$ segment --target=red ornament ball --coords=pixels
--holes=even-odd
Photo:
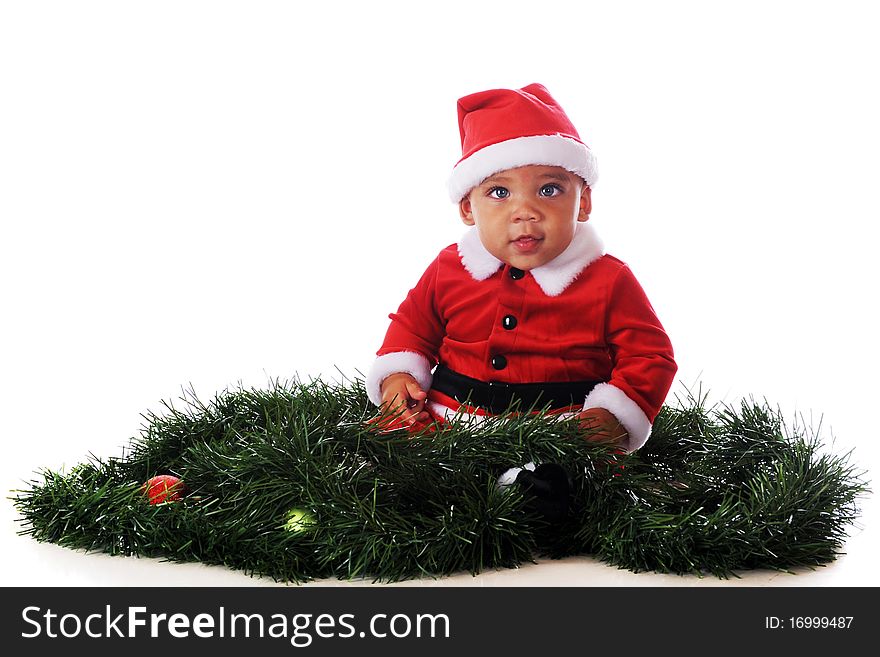
[[[180,500],[185,489],[184,483],[180,478],[170,475],[159,475],[151,478],[145,482],[141,488],[142,492],[148,496],[149,503],[153,505],[168,502],[175,502]]]

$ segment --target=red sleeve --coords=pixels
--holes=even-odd
[[[606,338],[610,348],[613,364],[612,377],[609,383],[624,392],[628,398],[637,404],[652,423],[659,411],[673,382],[677,369],[671,343],[644,291],[629,268],[624,266],[618,274],[612,289],[606,320]]]
[[[436,296],[436,286],[439,264],[439,256],[429,266],[413,289],[411,289],[397,311],[389,315],[391,322],[382,345],[376,355],[381,356],[389,353],[405,351],[414,352],[422,355],[429,361],[432,367],[438,363],[438,354],[444,333],[444,323],[437,309]]]

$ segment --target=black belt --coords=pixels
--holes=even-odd
[[[600,381],[557,382],[517,384],[498,382],[486,382],[468,377],[453,371],[443,365],[438,365],[433,375],[432,388],[460,402],[484,408],[495,414],[506,412],[516,401],[520,402],[520,411],[536,410],[548,406],[553,409],[563,408],[575,405],[582,406],[587,395]]]

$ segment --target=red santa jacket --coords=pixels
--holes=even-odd
[[[585,399],[584,408],[605,408],[616,416],[629,434],[628,450],[635,450],[647,441],[653,421],[662,406],[677,370],[671,343],[639,283],[625,263],[605,253],[601,241],[589,223],[578,223],[573,241],[559,257],[526,273],[512,268],[488,253],[472,227],[460,242],[441,251],[395,313],[366,381],[369,398],[378,406],[381,402],[381,382],[392,373],[409,372],[429,394],[429,409],[438,414],[457,410],[457,401],[430,389],[433,367],[440,363],[459,373],[481,380],[514,383],[602,380]]]

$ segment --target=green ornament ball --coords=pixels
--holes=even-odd
[[[316,523],[314,516],[307,510],[299,508],[293,508],[285,515],[286,521],[283,528],[287,531],[295,533],[301,533],[309,531],[313,528]]]

